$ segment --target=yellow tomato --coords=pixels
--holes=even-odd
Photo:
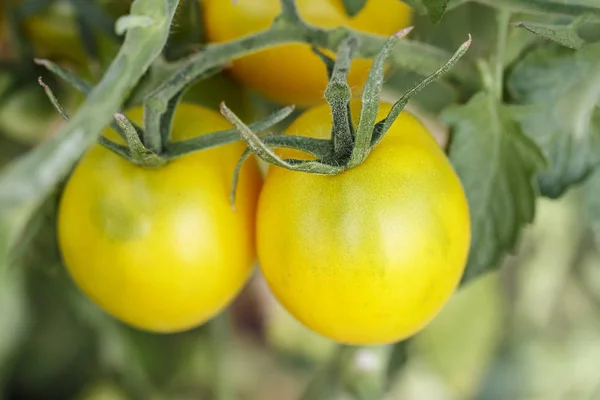
[[[95,145],[81,160],[67,184],[60,204],[58,225],[60,246],[66,267],[83,292],[107,312],[133,326],[157,332],[172,332],[185,330],[201,324],[219,312],[234,298],[248,278],[255,258],[254,235],[255,207],[261,184],[261,177],[255,160],[245,167],[241,177],[240,196],[234,212],[228,198],[234,168],[244,147],[241,142],[183,156],[157,169],[146,169],[132,164],[99,145]],[[195,105],[181,104],[176,111],[173,126],[173,140],[183,140],[210,132],[231,128],[230,124],[218,113]],[[139,107],[127,114],[139,125],[143,120],[143,111]],[[107,130],[104,135],[117,139],[115,131]]]
[[[295,43],[282,45],[255,53],[234,61],[231,72],[239,80],[274,101],[293,104],[303,107],[312,105],[322,100],[327,81],[326,68],[321,60],[313,53],[308,45]],[[409,25],[411,18],[411,8],[397,0],[369,0],[361,11],[352,18],[345,11],[341,0],[298,0],[297,5],[302,18],[311,24],[324,28],[332,28],[340,26],[350,27],[363,32],[388,36]],[[210,42],[224,42],[254,33],[268,27],[280,11],[280,0],[239,0],[235,3],[227,0],[203,0],[205,23],[207,36]],[[372,61],[358,58],[353,63],[347,80],[356,93],[360,92],[366,80]]]
[[[261,193],[257,214],[257,248],[261,269],[272,291],[287,310],[308,327],[329,338],[348,344],[374,344],[394,342],[409,337],[425,326],[442,308],[456,288],[464,271],[470,243],[470,219],[466,197],[459,179],[441,148],[423,125],[407,112],[403,112],[380,143],[370,154],[363,164],[338,175],[326,176],[291,171],[275,167],[270,168]],[[287,129],[289,134],[328,138],[331,131],[331,112],[327,104],[308,110]],[[390,109],[390,105],[381,103],[378,119],[383,118]],[[358,116],[360,99],[351,103],[355,122]]]

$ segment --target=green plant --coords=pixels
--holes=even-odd
[[[292,0],[281,0],[282,12],[269,29],[233,41],[205,46],[188,58],[167,62],[159,55],[166,44],[177,0],[135,0],[129,14],[118,21],[118,32],[126,32],[122,48],[96,86],[67,75],[52,63],[42,63],[66,76],[88,95],[83,104],[58,134],[10,164],[0,174],[0,266],[15,246],[27,237],[28,223],[50,193],[68,175],[78,158],[95,143],[114,115],[131,98],[143,99],[144,113],[143,131],[123,120],[122,132],[129,147],[101,140],[102,144],[136,163],[152,168],[188,153],[244,139],[252,152],[284,168],[323,174],[335,174],[357,166],[367,157],[373,143],[359,121],[356,138],[348,135],[346,107],[350,97],[343,72],[322,54],[332,75],[328,99],[334,110],[333,130],[341,132],[333,142],[258,135],[254,133],[270,128],[292,110],[288,109],[247,127],[223,106],[223,113],[240,129],[217,133],[208,140],[175,146],[168,139],[173,112],[182,92],[193,82],[227,67],[231,60],[261,49],[289,42],[305,42],[319,49],[338,53],[338,59],[349,61],[351,48],[357,57],[375,58],[384,47],[392,67],[422,76],[446,77],[420,93],[425,84],[408,91],[397,109],[398,113],[414,94],[416,103],[426,106],[428,91],[447,89],[451,94],[441,108],[441,118],[452,129],[448,155],[464,186],[471,213],[472,243],[463,283],[501,265],[506,255],[514,252],[524,227],[534,220],[537,196],[558,197],[574,185],[583,184],[600,163],[600,114],[597,107],[600,96],[600,52],[599,35],[600,5],[549,0],[475,0],[496,18],[494,29],[473,31],[473,49],[458,63],[463,51],[453,58],[452,68],[437,69],[452,57],[442,39],[439,46],[404,39],[394,43],[345,28],[324,29],[303,23]],[[368,349],[344,347],[326,372],[310,386],[311,400],[318,394],[330,399],[347,392],[358,398],[377,398],[386,389],[388,372],[402,359],[405,343]],[[427,12],[432,21],[444,24],[444,11],[458,12],[472,2],[464,0],[407,0],[418,11]],[[381,86],[383,61],[365,87],[365,126],[374,127]],[[281,159],[272,148],[278,146],[291,147],[312,153],[317,160]],[[589,190],[591,217],[598,221],[596,178]],[[345,1],[345,6],[356,11],[364,1]],[[351,155],[343,154],[349,147],[342,139],[353,139]]]

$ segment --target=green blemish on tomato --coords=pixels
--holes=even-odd
[[[98,201],[92,211],[92,218],[98,229],[104,233],[108,238],[122,241],[125,240],[135,240],[146,236],[150,230],[150,223],[148,219],[140,210],[115,199],[102,198]]]

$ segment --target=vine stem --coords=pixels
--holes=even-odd
[[[335,52],[343,40],[349,36],[356,37],[358,44],[355,55],[358,58],[372,58],[377,55],[387,39],[376,35],[367,34],[348,28],[322,29],[305,23],[299,18],[293,18],[294,0],[282,0],[286,10],[269,29],[222,44],[209,44],[201,51],[188,59],[168,64],[169,78],[148,95],[156,112],[163,112],[167,106],[167,101],[209,69],[225,65],[233,59],[276,45],[288,43],[306,43]],[[426,75],[432,73],[452,55],[430,45],[403,40],[398,42],[390,55],[389,61],[395,66]],[[477,85],[475,69],[470,63],[464,61],[449,73],[467,88],[472,88]]]
[[[334,400],[350,398],[361,400],[381,400],[387,391],[388,383],[388,367],[394,347],[393,345],[370,346],[355,346],[341,345],[335,357],[323,373],[317,375],[309,384],[300,400]]]
[[[214,400],[234,400],[233,388],[229,378],[231,374],[227,367],[227,348],[226,343],[229,337],[230,328],[229,315],[227,311],[223,311],[210,322],[210,333],[212,346],[214,371],[215,373],[213,384],[213,396]]]
[[[496,57],[495,61],[494,84],[496,98],[502,101],[504,84],[504,61],[505,57],[511,12],[506,9],[499,9],[496,15],[497,27]]]

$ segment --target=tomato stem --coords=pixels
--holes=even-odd
[[[356,134],[356,138],[348,164],[350,168],[361,164],[366,158],[370,150],[371,139],[373,134],[374,126],[377,116],[383,82],[383,77],[385,68],[385,64],[392,48],[398,40],[406,36],[412,30],[412,26],[398,32],[389,38],[384,44],[381,50],[375,58],[362,94],[362,105]]]
[[[62,68],[56,64],[48,60],[42,59],[34,59],[35,63],[44,67],[64,80],[87,97],[94,88],[93,84],[86,80]],[[126,140],[126,136],[122,129],[117,125],[115,121],[111,121],[111,126],[122,138]],[[129,123],[133,124],[140,133],[142,129],[138,127],[129,120]]]
[[[133,158],[130,151],[129,147],[122,145],[116,143],[108,139],[101,135],[98,139],[98,143],[118,155],[133,163],[137,163]]]
[[[284,0],[280,0],[281,9],[281,13],[274,23],[278,23],[278,21],[283,20],[293,23],[298,24],[304,24],[301,18],[295,1]]]
[[[242,140],[240,134],[236,128],[220,131],[199,136],[183,141],[171,141],[167,142],[165,150],[162,156],[168,160],[176,159],[184,155],[199,151]],[[249,128],[254,132],[262,132],[282,121],[290,115],[294,109],[293,105],[276,111],[268,116],[264,119],[249,125]]]
[[[161,93],[160,99],[164,102],[195,80],[208,69],[226,64],[231,60],[259,50],[281,44],[296,42],[307,43],[331,51],[336,51],[344,39],[349,36],[355,37],[358,41],[356,56],[362,58],[372,58],[377,55],[385,40],[378,36],[366,34],[344,27],[324,29],[308,24],[301,19],[296,8],[295,0],[281,0],[282,12],[270,28],[226,43],[208,45],[201,51],[186,59],[169,64],[170,76],[153,91]],[[448,59],[450,55],[444,51],[425,44],[401,40],[390,55],[390,62],[395,66],[420,73],[430,73],[436,70],[438,65]],[[467,87],[472,88],[478,84],[474,79],[477,71],[468,63],[462,63],[460,67],[452,70],[452,75]],[[159,107],[167,107],[163,103]]]
[[[452,69],[457,62],[462,58],[469,48],[472,42],[471,35],[469,35],[469,39],[461,45],[451,58],[441,67],[435,72],[424,79],[404,94],[392,107],[386,118],[380,121],[375,125],[373,135],[371,139],[371,148],[377,145],[408,103],[410,99],[423,90],[427,86]]]
[[[316,172],[322,164],[318,162],[290,159],[292,160],[283,159],[273,151],[274,150],[264,142],[246,125],[222,102],[220,109],[225,118],[229,120],[238,130],[248,145],[248,147],[262,159],[271,164],[284,168],[292,170],[302,170]]]
[[[126,147],[113,143],[101,137],[97,141],[110,150],[132,162],[141,166],[152,167],[163,165],[166,160],[172,160],[188,154],[241,140],[239,133],[236,129],[231,129],[208,134],[184,141],[176,142],[171,141],[171,126],[175,111],[180,101],[182,92],[180,92],[166,102],[166,108],[159,111],[161,99],[156,99],[151,95],[147,96],[144,102],[145,129],[141,128],[121,114],[119,118],[124,120],[120,125],[113,121],[110,126],[133,147],[130,152]],[[91,83],[47,60],[41,59],[35,59],[36,64],[44,66],[87,96],[94,87]],[[294,107],[290,106],[277,111],[261,121],[255,122],[249,126],[253,131],[260,132],[265,130],[282,121],[293,111]],[[132,137],[128,138],[125,126],[134,128],[142,142]],[[207,71],[201,79],[208,78],[221,70],[220,66]],[[156,148],[153,152],[149,147],[148,142],[155,146],[160,143],[160,153]],[[56,99],[49,96],[50,100],[54,103]],[[148,159],[150,153],[155,155]],[[160,157],[160,161],[154,157]]]
[[[162,165],[167,161],[162,158],[144,146],[140,138],[141,134],[136,128],[123,114],[117,113],[115,117],[117,124],[125,133],[130,153],[135,163],[147,167],[157,167]]]
[[[335,174],[342,170],[341,166],[333,167],[328,160],[334,152],[331,140],[323,139],[317,139],[304,136],[299,136],[278,134],[266,136],[261,139],[265,145],[274,148],[289,148],[299,150],[313,156],[323,164],[321,168],[323,174]],[[230,195],[230,201],[234,209],[237,184],[241,168],[249,156],[253,154],[249,147],[247,148],[240,158],[236,166],[233,177]],[[294,166],[290,169],[294,169],[303,161],[293,159],[288,161]]]
[[[467,51],[471,43],[471,38],[460,46],[453,56],[442,66],[402,96],[392,107],[386,118],[376,123],[384,72],[385,63],[395,42],[410,32],[410,28],[398,32],[386,41],[382,49],[375,59],[363,92],[359,123],[355,134],[352,123],[349,103],[351,92],[346,80],[352,58],[352,50],[356,45],[355,39],[351,37],[344,39],[337,53],[337,58],[332,67],[332,59],[318,50],[314,50],[323,60],[330,75],[330,79],[324,95],[332,110],[332,136],[329,147],[319,147],[315,153],[310,146],[314,144],[307,141],[292,142],[283,135],[276,135],[262,140],[230,110],[222,103],[221,112],[238,130],[248,145],[248,149],[241,157],[234,173],[230,201],[235,202],[235,190],[241,166],[252,152],[268,163],[290,170],[324,175],[340,173],[363,163],[373,147],[380,141],[412,97],[452,68]],[[274,151],[272,147],[288,147],[314,155],[317,160],[283,159]]]
[[[91,92],[94,86],[92,83],[62,68],[56,64],[48,60],[44,59],[35,58],[34,61],[35,63],[44,67],[61,78],[67,82],[80,92],[87,95]]]
[[[41,85],[44,90],[47,96],[50,100],[52,104],[59,113],[64,120],[68,121],[70,118],[67,112],[62,107],[49,86],[44,83],[41,76],[38,79],[38,83]]]
[[[177,106],[181,99],[184,89],[181,89],[167,97],[165,93],[158,92],[154,92],[147,96],[144,101],[144,144],[152,151],[157,154],[161,154],[165,145],[170,139],[171,123]],[[215,66],[204,71],[197,78],[197,80],[205,79],[215,75],[222,70],[221,66]]]
[[[325,91],[325,97],[332,110],[332,135],[334,155],[337,164],[341,165],[345,165],[350,154],[354,141],[354,130],[350,113],[349,102],[352,96],[351,89],[347,82],[347,77],[350,69],[353,53],[357,45],[356,39],[349,35],[341,44],[337,54],[337,59],[332,69],[328,66],[327,70],[331,70],[329,82]],[[322,56],[321,58],[329,64],[331,63],[331,59]]]

